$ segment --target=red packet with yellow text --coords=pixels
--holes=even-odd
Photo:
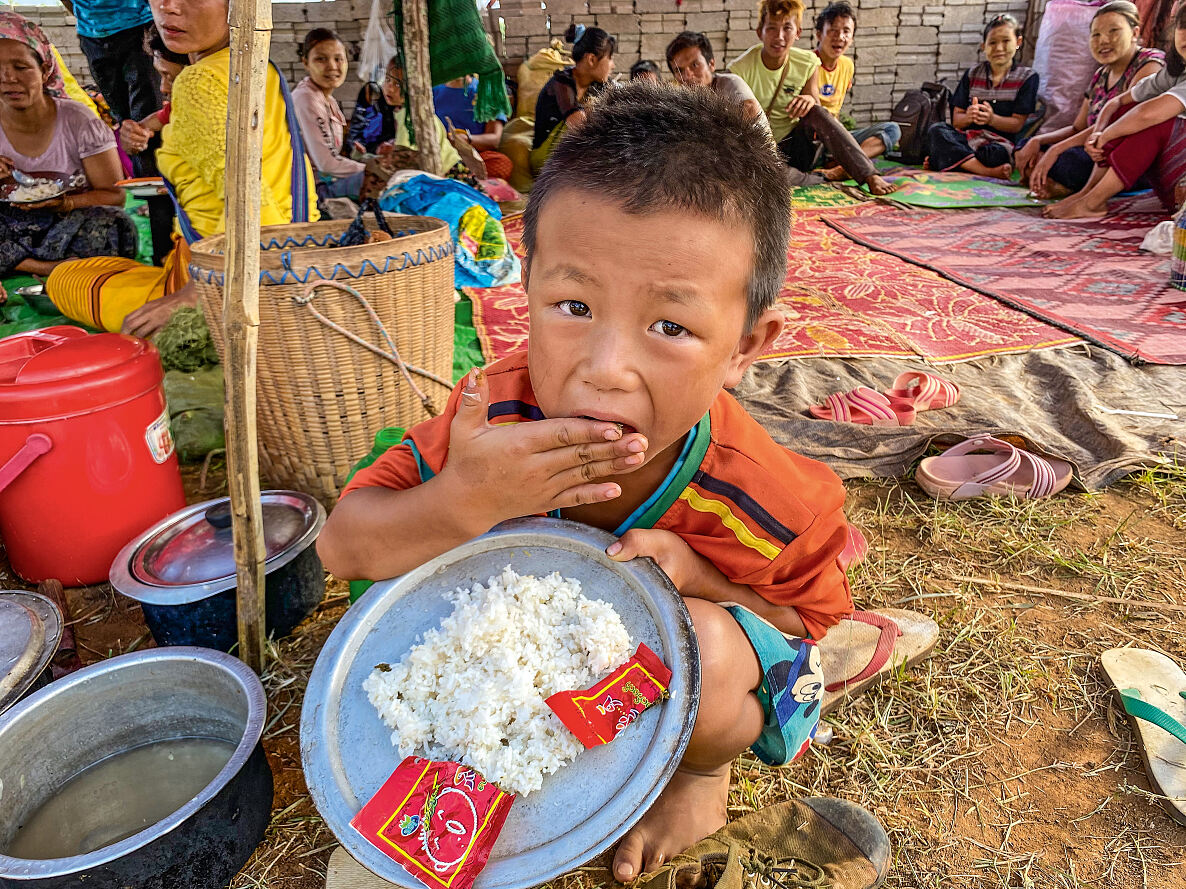
[[[430,889],[469,889],[485,865],[515,798],[482,778],[476,771],[460,764],[408,757],[352,820],[351,826]]]
[[[610,742],[646,709],[666,697],[672,674],[655,653],[644,644],[640,644],[634,656],[604,679],[588,690],[557,692],[545,700],[547,704],[582,743],[588,749]]]

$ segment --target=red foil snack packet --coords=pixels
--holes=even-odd
[[[646,709],[666,697],[672,674],[656,654],[641,643],[634,656],[608,676],[588,690],[559,692],[546,699],[547,704],[582,743],[588,749],[610,742]]]
[[[476,771],[460,764],[408,757],[352,820],[351,826],[430,889],[469,889],[485,865],[514,800],[513,795],[484,780]]]

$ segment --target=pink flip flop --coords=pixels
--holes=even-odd
[[[885,395],[862,385],[846,393],[828,395],[824,405],[811,405],[809,410],[813,417],[825,420],[877,426],[909,426],[915,421],[915,409],[912,405],[892,401]]]
[[[956,384],[926,372],[904,372],[896,378],[892,388],[885,393],[891,402],[898,402],[910,405],[917,411],[935,410],[951,407],[960,399],[960,387]]]
[[[919,465],[914,478],[926,492],[937,499],[961,500],[984,496],[1009,496],[1025,499],[1036,499],[1049,497],[1065,489],[1071,480],[1073,471],[1070,463],[1054,458],[1048,459],[1018,448],[1003,440],[985,434],[970,438],[940,455],[924,458]]]

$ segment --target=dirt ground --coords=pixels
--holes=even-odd
[[[1135,477],[1102,494],[1066,493],[1043,503],[983,501],[938,505],[909,481],[850,483],[849,514],[870,539],[870,556],[853,577],[858,607],[905,607],[931,614],[941,626],[940,642],[931,657],[829,716],[835,739],[784,770],[770,770],[746,756],[737,762],[730,812],[734,817],[797,795],[833,795],[856,801],[875,813],[890,833],[895,859],[886,885],[897,887],[1186,887],[1186,828],[1172,822],[1150,790],[1132,733],[1098,665],[1101,651],[1129,644],[1153,648],[1186,662],[1180,614],[1157,606],[1186,603],[1186,470]],[[274,815],[266,838],[232,888],[321,889],[334,840],[309,800],[299,764],[299,713],[305,683],[321,645],[346,607],[346,585],[330,578],[325,603],[290,637],[273,646],[265,678],[270,713],[264,743],[276,780]],[[103,586],[67,591],[80,652],[86,663],[153,644],[137,606]],[[601,861],[591,863],[552,884],[567,889],[615,885]],[[217,466],[202,482],[196,467],[185,470],[191,502],[224,493],[224,478]],[[0,584],[27,587],[14,576],[0,563]],[[1132,600],[1132,604],[1100,603],[1098,596]],[[1052,590],[1085,596],[1068,600]]]

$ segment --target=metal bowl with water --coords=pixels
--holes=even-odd
[[[543,789],[515,801],[485,869],[478,877],[474,889],[525,889],[545,882],[599,855],[630,829],[666,787],[690,738],[699,698],[699,653],[689,614],[671,582],[651,559],[614,562],[604,554],[613,536],[574,522],[532,518],[512,520],[397,579],[375,584],[347,613],[327,639],[310,678],[302,709],[301,746],[305,778],[316,807],[345,849],[374,874],[408,889],[421,887],[404,869],[365,840],[348,823],[397,767],[401,759],[390,741],[390,733],[369,702],[361,684],[377,663],[398,660],[424,631],[437,626],[452,610],[443,593],[485,582],[509,564],[520,574],[546,575],[554,571],[580,581],[584,594],[613,604],[634,641],[648,644],[673,671],[669,700],[647,711],[611,744],[582,752],[572,763],[544,779]]]
[[[207,649],[176,647],[132,653],[103,661],[50,684],[0,717],[0,887],[7,889],[58,889],[82,886],[92,889],[222,889],[241,868],[261,840],[270,817],[274,781],[260,742],[266,715],[265,695],[256,675],[234,657]],[[69,803],[57,825],[47,818],[62,801]]]

